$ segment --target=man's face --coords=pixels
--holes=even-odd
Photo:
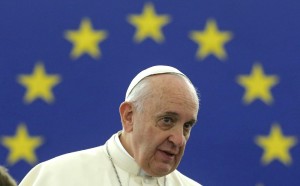
[[[190,130],[196,121],[198,110],[198,106],[195,94],[182,78],[172,75],[159,75],[165,77],[151,77],[151,85],[153,85],[153,93],[145,100],[142,111],[134,110],[133,115],[132,148],[133,157],[145,172],[153,176],[164,176],[176,169],[180,162],[184,152],[185,146],[190,134]]]

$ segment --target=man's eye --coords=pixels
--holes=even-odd
[[[173,127],[176,123],[176,118],[175,118],[168,116],[163,116],[161,117],[160,117],[157,123],[157,127],[158,125],[161,129],[166,130],[167,130]]]
[[[173,119],[169,117],[164,117],[163,120],[164,124],[165,124],[169,125],[173,123]]]
[[[190,130],[193,126],[194,125],[190,123],[186,123],[185,125],[184,123],[184,128]]]

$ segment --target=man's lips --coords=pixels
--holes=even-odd
[[[164,150],[162,151],[170,155],[176,155],[177,153],[170,151],[164,151]]]
[[[158,150],[159,155],[161,156],[163,160],[168,161],[172,161],[177,153],[173,152],[174,151],[162,150]]]
[[[179,150],[175,150],[163,149],[157,149],[171,155],[177,155],[179,152]]]

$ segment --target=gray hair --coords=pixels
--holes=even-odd
[[[147,98],[150,93],[149,78],[150,77],[146,77],[137,84],[132,90],[128,96],[125,100],[125,101],[133,103],[134,107],[138,110],[136,111],[143,111],[143,107],[145,99]]]

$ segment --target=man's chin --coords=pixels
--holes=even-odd
[[[160,163],[154,167],[151,172],[150,175],[156,177],[160,177],[165,176],[173,171],[174,171],[175,168],[169,164],[164,163]]]

